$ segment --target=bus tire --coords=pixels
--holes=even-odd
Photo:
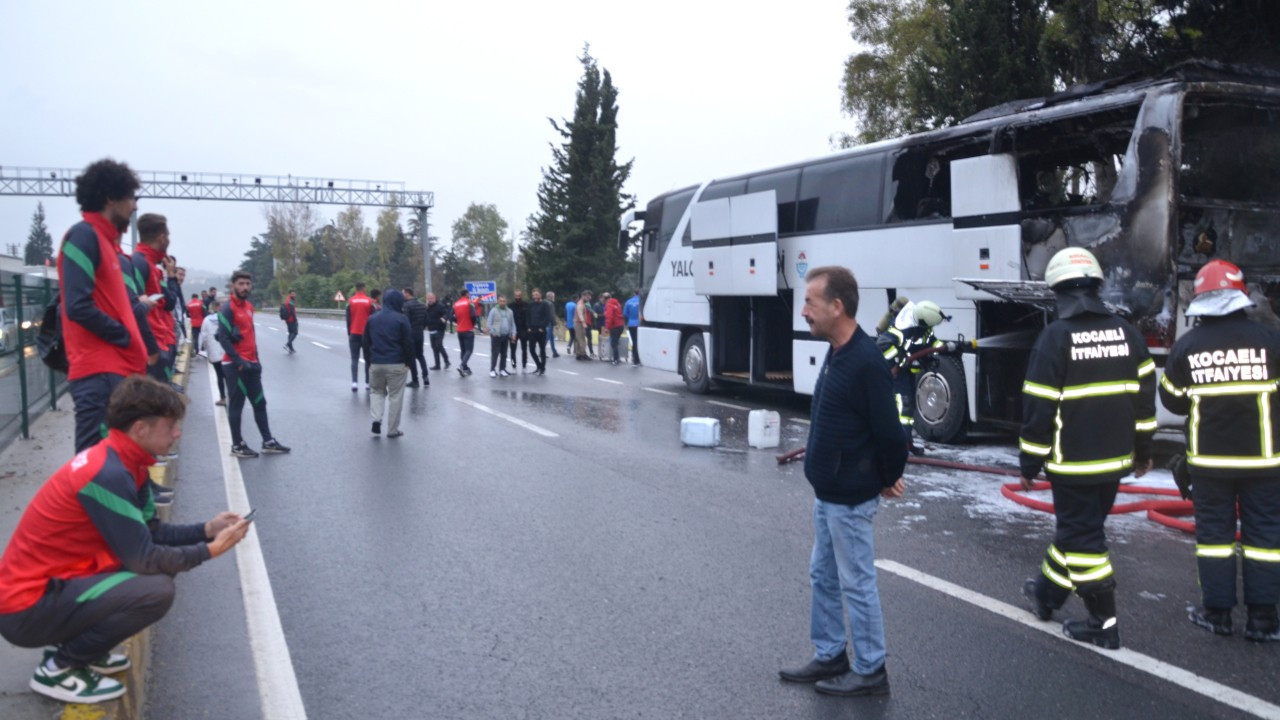
[[[953,443],[964,439],[968,418],[966,382],[962,362],[956,356],[937,356],[937,361],[921,372],[916,381],[916,404],[914,426],[916,433],[925,440],[944,443]]]
[[[686,339],[683,346],[681,356],[681,373],[689,390],[697,394],[703,394],[707,392],[710,386],[710,380],[704,343],[701,333],[695,332]]]

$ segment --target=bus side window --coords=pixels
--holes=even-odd
[[[887,172],[885,198],[886,224],[947,219],[951,217],[951,195],[950,164],[953,160],[981,155],[986,151],[987,140],[982,137],[967,137],[945,142],[908,148],[891,157],[892,170]]]
[[[874,153],[838,159],[806,167],[802,170],[796,226],[797,232],[816,231],[827,232],[881,224],[881,212],[884,153]]]
[[[753,177],[748,180],[747,192],[752,193],[770,190],[775,190],[777,205],[777,232],[779,236],[795,233],[796,227],[796,202],[800,170],[787,170],[781,172]]]
[[[1025,211],[1075,207],[1090,207],[1109,203],[1123,165],[1126,150],[1133,134],[1139,106],[1133,105],[1016,129],[1021,193]]]

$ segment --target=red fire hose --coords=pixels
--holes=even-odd
[[[1149,499],[1114,505],[1110,514],[1121,514],[1146,511],[1147,518],[1159,524],[1193,534],[1195,530],[1194,522],[1178,519],[1194,514],[1192,502],[1180,499],[1177,489],[1121,485],[1118,492],[1129,494],[1171,496],[1176,499]],[[1014,477],[1020,477],[1021,473],[1017,470],[913,456],[908,458],[908,463]],[[1053,503],[1032,498],[1023,493],[1020,482],[1002,484],[1001,491],[1003,496],[1021,505],[1045,512],[1053,513]],[[803,447],[776,457],[778,464],[784,464],[796,460],[805,452]],[[1051,483],[1038,479],[1031,491],[1041,491],[1050,489]]]

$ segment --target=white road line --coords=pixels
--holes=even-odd
[[[315,341],[310,341],[311,343],[312,344],[326,350],[332,349],[331,347]]]
[[[272,326],[267,325],[267,328],[273,331],[280,332],[279,328]]]
[[[613,380],[599,377],[595,377],[596,380],[607,383],[619,385],[623,385],[624,383],[620,381]]]
[[[306,713],[256,530],[251,524],[248,533],[235,549],[263,717],[272,720],[305,720]],[[237,459],[230,455],[231,439],[225,412],[215,412],[214,418],[229,509],[243,515],[251,508]],[[218,391],[215,373],[207,372],[212,400],[217,400]]]
[[[580,374],[578,373],[573,371],[561,370],[557,370],[560,372],[566,374],[576,376]]]
[[[789,422],[793,422],[807,425],[811,424],[811,421],[807,419],[797,418],[789,418]]]
[[[541,435],[545,437],[560,437],[557,433],[551,431],[515,417],[488,407],[465,398],[455,397],[455,400],[500,418]]]
[[[1062,633],[1060,624],[1041,622],[1033,618],[1028,610],[1016,607],[914,569],[891,560],[878,560],[874,563],[880,569],[894,574],[996,614],[1035,630],[1041,631],[1081,649],[1095,652],[1101,656],[1183,687],[1191,691],[1261,718],[1280,719],[1280,707],[1266,701],[1160,660],[1126,648],[1108,650],[1066,638]]]
[[[678,396],[678,393],[649,387],[642,387],[643,390],[659,394],[671,396]]]
[[[490,357],[490,355],[486,353],[475,352],[474,355],[482,357]]]
[[[708,403],[728,408],[745,411],[749,411],[751,409],[744,406],[713,400],[707,400]]]

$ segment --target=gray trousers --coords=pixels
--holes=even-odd
[[[388,407],[386,408],[387,432],[392,433],[398,430],[402,412],[402,404],[408,369],[405,364],[374,364],[370,366],[371,413],[373,420],[380,422],[384,419],[384,400]]]

